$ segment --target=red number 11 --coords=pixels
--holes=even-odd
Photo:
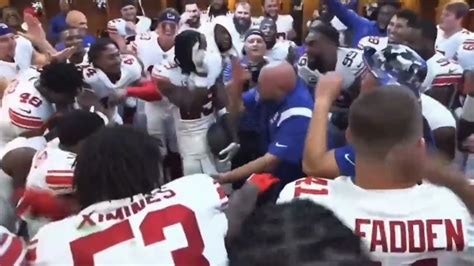
[[[167,208],[148,213],[143,220],[139,227],[144,244],[146,246],[166,240],[163,229],[169,226],[180,223],[184,231],[188,243],[187,247],[176,250],[171,253],[176,266],[194,265],[199,266],[209,266],[208,260],[203,256],[204,244],[194,212],[190,209],[182,205],[174,205]],[[134,238],[131,226],[129,220],[123,220],[107,229],[75,240],[70,243],[70,247],[73,257],[74,265],[94,265],[94,255],[109,248]]]

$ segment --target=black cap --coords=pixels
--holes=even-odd
[[[245,40],[251,35],[257,35],[263,38],[264,34],[263,33],[260,29],[254,28],[252,29],[250,29],[246,32],[245,36]]]
[[[121,9],[127,6],[132,5],[132,6],[136,6],[136,4],[135,0],[122,0],[121,2],[120,9]]]
[[[157,17],[157,22],[160,23],[164,21],[173,22],[177,24],[179,23],[180,19],[179,13],[173,10],[168,10],[160,13],[158,19]]]

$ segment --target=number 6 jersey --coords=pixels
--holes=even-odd
[[[29,252],[30,264],[35,265],[165,265],[174,266],[227,265],[227,255],[224,243],[224,238],[227,232],[227,220],[223,210],[227,203],[227,198],[220,186],[209,176],[203,174],[182,177],[146,195],[140,194],[130,198],[100,202],[83,209],[79,214],[44,226],[30,243]]]

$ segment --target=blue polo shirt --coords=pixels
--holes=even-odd
[[[313,100],[303,81],[298,79],[295,89],[281,102],[277,103],[271,102],[260,101],[258,93],[255,88],[250,90],[242,96],[247,111],[254,117],[258,117],[260,122],[259,127],[265,137],[266,151],[280,159],[281,161],[277,168],[271,173],[280,179],[282,188],[286,184],[304,176],[302,169],[302,160],[305,141],[307,132],[311,118],[314,105]]]

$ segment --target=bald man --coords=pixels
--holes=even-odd
[[[80,29],[83,39],[83,45],[86,49],[90,47],[94,42],[95,44],[95,37],[92,35],[88,34],[88,24],[87,17],[81,12],[77,10],[72,10],[67,13],[66,19],[66,23],[69,29],[74,28]],[[64,49],[65,49],[65,45],[63,41],[56,45],[56,50],[60,51]]]
[[[312,114],[313,100],[303,81],[298,78],[292,66],[286,62],[272,62],[261,69],[257,87],[250,90],[242,95],[243,86],[251,76],[238,62],[233,62],[232,69],[233,79],[228,94],[228,109],[234,120],[238,121],[239,114],[246,112],[259,122],[259,131],[266,146],[264,155],[240,167],[219,176],[219,183],[234,183],[245,179],[254,173],[270,173],[279,178],[281,187],[290,182],[303,176],[302,167],[302,160],[305,137]]]

